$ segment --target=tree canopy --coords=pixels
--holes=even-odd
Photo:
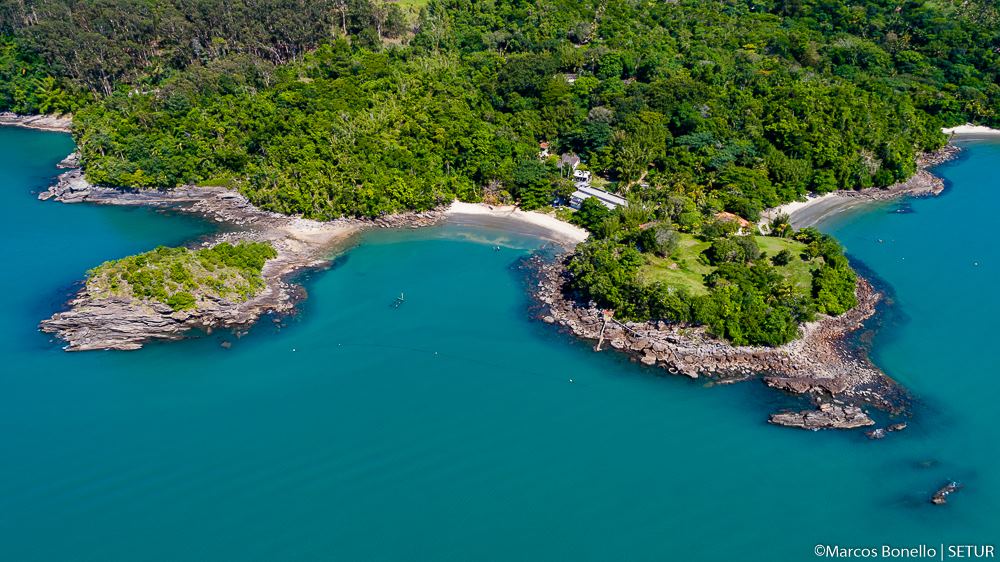
[[[814,192],[890,185],[913,174],[915,153],[943,145],[942,125],[970,121],[998,124],[1000,58],[996,7],[986,1],[862,2],[727,0],[649,3],[630,0],[430,1],[416,13],[382,0],[282,0],[123,2],[116,0],[2,0],[0,23],[7,47],[7,76],[23,71],[35,78],[6,81],[0,104],[21,111],[67,111],[83,105],[76,127],[88,175],[93,181],[139,187],[168,187],[182,183],[229,182],[266,208],[322,218],[424,208],[456,196],[476,200],[485,186],[498,186],[530,208],[565,192],[556,175],[528,186],[521,181],[543,139],[557,152],[572,151],[620,192],[649,200],[686,196],[701,210],[724,209],[753,220],[765,208]],[[81,103],[79,93],[90,92],[92,102]]]

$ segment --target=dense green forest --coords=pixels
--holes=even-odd
[[[539,140],[580,155],[589,168],[609,178],[620,192],[655,201],[672,196],[690,198],[701,210],[724,209],[754,220],[761,209],[807,193],[890,184],[913,174],[915,152],[943,145],[940,125],[971,121],[997,125],[1000,61],[996,5],[986,1],[866,1],[853,4],[821,0],[640,2],[627,0],[429,1],[416,13],[398,3],[373,0],[261,1],[4,0],[0,5],[0,26],[17,58],[39,82],[54,76],[52,87],[93,97],[78,113],[77,136],[91,180],[147,188],[193,182],[230,182],[266,208],[324,218],[430,207],[451,198],[510,197],[534,206],[560,189],[557,170],[549,168],[546,182],[526,181]],[[43,109],[38,101],[17,107]]]
[[[815,192],[891,185],[915,172],[915,155],[946,143],[940,127],[969,121],[1000,126],[1000,16],[991,0],[679,0],[665,3],[630,0],[440,0],[397,2],[377,0],[0,0],[0,110],[75,112],[75,134],[88,178],[95,183],[161,189],[187,183],[232,185],[263,208],[321,219],[430,208],[454,199],[518,202],[524,209],[546,206],[572,189],[554,160],[538,160],[539,142],[548,142],[554,155],[571,152],[663,229],[716,245],[712,216],[723,210],[755,221],[761,210]],[[743,247],[744,258],[714,269],[702,295],[690,295],[676,312],[645,306],[638,289],[616,305],[631,317],[661,316],[710,324],[707,299],[738,285],[744,298],[760,298],[771,312],[798,322],[814,311],[837,312],[848,299],[839,289],[854,278],[838,248],[811,256],[814,288],[801,300],[775,293],[771,265],[759,263],[747,241],[726,234],[705,261]],[[576,219],[597,233],[577,264],[626,263],[643,248],[631,219],[590,208]],[[618,274],[618,286],[658,290],[638,269]],[[743,336],[720,324],[714,330],[737,341],[777,342],[786,336]],[[618,298],[594,289],[591,296],[612,303]],[[819,238],[802,241],[807,245],[830,245]]]

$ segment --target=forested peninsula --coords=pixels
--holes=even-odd
[[[580,306],[609,311],[616,321],[696,328],[727,345],[778,349],[803,335],[802,326],[864,307],[863,289],[837,241],[813,229],[794,230],[783,215],[761,222],[761,211],[814,194],[896,187],[918,172],[918,157],[946,147],[943,127],[969,122],[1000,126],[1000,19],[996,4],[985,0],[888,1],[753,0],[650,2],[603,0],[442,0],[192,1],[1,0],[0,13],[0,111],[71,115],[83,175],[73,182],[125,189],[133,200],[147,192],[162,203],[173,190],[241,198],[253,211],[318,221],[377,220],[403,213],[433,212],[455,200],[551,211],[592,233],[562,264],[559,291]],[[603,204],[591,196],[568,209],[581,179],[622,204]],[[188,301],[182,284],[167,284],[159,305]],[[59,190],[60,200],[83,200],[100,190]]]

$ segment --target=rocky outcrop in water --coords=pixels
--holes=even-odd
[[[813,430],[824,429],[850,429],[874,425],[876,423],[860,408],[856,406],[825,403],[820,405],[818,409],[795,412],[774,413],[769,418],[769,423],[790,427]]]
[[[246,327],[253,323],[264,313],[287,313],[294,307],[297,293],[294,287],[271,275],[265,289],[246,302],[218,299],[202,305],[196,310],[175,312],[168,306],[159,302],[117,297],[97,299],[84,288],[69,304],[69,309],[41,322],[40,329],[44,332],[54,334],[66,342],[65,349],[73,351],[99,350],[137,350],[150,340],[175,340],[183,338],[193,329],[205,330]]]
[[[960,483],[952,481],[947,483],[936,491],[932,496],[930,502],[936,505],[945,505],[949,496],[962,488]]]
[[[914,196],[920,196],[939,195],[945,188],[944,180],[930,172],[930,169],[954,159],[959,155],[961,149],[955,145],[949,144],[940,149],[918,155],[916,162],[918,170],[908,179],[884,188],[876,187],[853,191],[844,191],[839,193],[847,197],[858,197],[873,200],[891,200],[905,195]]]
[[[178,340],[194,329],[206,330],[247,327],[265,313],[289,313],[304,294],[301,288],[285,281],[290,274],[308,268],[325,266],[337,246],[364,229],[414,227],[435,224],[444,214],[440,211],[415,212],[390,215],[371,220],[349,219],[321,222],[264,211],[251,204],[242,194],[225,188],[186,186],[164,191],[125,190],[94,186],[88,183],[79,168],[61,174],[54,185],[39,195],[39,199],[73,203],[158,206],[198,214],[233,229],[204,242],[205,246],[225,241],[233,243],[243,240],[263,241],[271,244],[279,255],[266,263],[261,273],[266,287],[246,302],[212,299],[195,310],[176,312],[162,303],[118,297],[109,298],[97,297],[84,288],[68,303],[68,310],[58,313],[40,323],[40,330],[56,335],[67,343],[65,349],[76,351],[102,349],[130,350],[139,348],[150,340]]]
[[[80,152],[73,152],[66,157],[57,164],[57,168],[64,169],[74,169],[80,167]]]
[[[702,327],[655,322],[635,323],[607,319],[598,308],[574,301],[564,290],[566,279],[565,258],[550,260],[534,257],[527,264],[534,274],[533,293],[539,306],[538,317],[547,323],[557,325],[578,337],[596,342],[595,350],[613,349],[630,355],[643,364],[662,368],[671,373],[695,378],[707,376],[725,383],[759,377],[771,388],[808,398],[821,409],[773,416],[770,423],[807,428],[854,428],[875,423],[859,407],[870,406],[896,413],[905,410],[907,398],[903,390],[869,361],[861,350],[844,342],[846,337],[863,326],[864,321],[872,316],[881,297],[865,280],[859,279],[856,291],[858,306],[837,317],[823,317],[802,327],[800,339],[778,347],[735,346],[713,337]],[[828,404],[832,399],[841,400],[842,404]]]

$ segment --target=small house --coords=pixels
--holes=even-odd
[[[715,214],[715,218],[720,221],[729,222],[735,222],[738,226],[737,233],[741,235],[748,233],[751,225],[749,221],[733,213],[727,212],[720,212]]]
[[[540,151],[538,155],[539,158],[542,159],[548,158],[550,156],[549,147],[550,146],[548,142],[540,142],[539,145]]]
[[[575,184],[584,184],[589,185],[592,175],[590,171],[578,169],[574,171],[573,177]]]
[[[570,173],[576,170],[581,162],[580,158],[574,154],[571,153],[561,154],[558,165],[560,169],[564,169],[568,168]]]

